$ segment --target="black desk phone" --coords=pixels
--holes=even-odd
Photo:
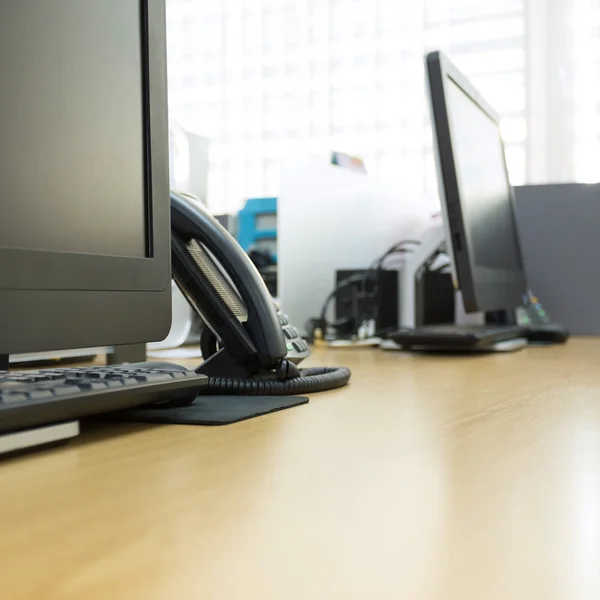
[[[200,316],[204,324],[201,336],[201,345],[204,361],[195,371],[209,376],[208,393],[256,395],[270,395],[300,394],[336,388],[346,384],[351,376],[349,370],[344,368],[299,369],[296,365],[309,355],[308,346],[284,315],[276,306],[256,268],[237,242],[201,204],[179,193],[171,192],[172,272],[174,280],[192,307]]]

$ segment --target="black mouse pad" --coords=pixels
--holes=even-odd
[[[309,399],[305,397],[283,396],[218,396],[200,395],[190,406],[164,408],[156,407],[143,407],[129,409],[110,415],[111,420],[167,424],[210,425],[225,425],[268,414],[274,412],[308,403]]]

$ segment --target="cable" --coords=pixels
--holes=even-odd
[[[268,376],[260,375],[254,378],[244,379],[213,377],[209,377],[208,384],[205,389],[205,393],[216,395],[255,395],[259,396],[280,395],[293,395],[313,393],[338,388],[347,384],[351,375],[350,370],[343,367],[337,368],[325,367],[317,368],[298,369],[300,376],[282,381],[276,379],[277,375],[272,374]]]
[[[418,240],[408,239],[394,244],[390,247],[377,259],[371,264],[363,275],[354,275],[340,282],[324,301],[319,318],[310,320],[307,324],[307,330],[313,336],[315,328],[320,328],[325,337],[329,329],[338,330],[345,325],[351,324],[355,335],[362,325],[370,320],[376,322],[378,309],[377,303],[372,301],[377,298],[378,290],[378,274],[382,271],[386,259],[395,254],[405,254],[413,251],[405,246],[420,245]],[[355,292],[353,299],[353,317],[340,320],[333,323],[329,323],[326,316],[330,303],[343,290],[352,285],[360,286],[359,291]],[[373,289],[368,289],[374,274],[376,274]]]
[[[416,240],[404,240],[406,241],[399,242],[393,245],[370,266],[365,275],[365,282],[368,283],[371,273],[377,270],[381,270],[385,261],[385,259],[394,254],[399,253],[408,253],[412,252],[412,249],[404,247],[408,245],[420,245],[420,242]]]
[[[366,272],[364,276],[365,289],[368,284],[372,273],[381,271],[386,258],[395,254],[402,254],[411,253],[413,250],[401,247],[394,247],[391,248],[372,264]]]
[[[330,326],[331,325],[327,322],[326,313],[331,301],[337,296],[339,292],[351,285],[361,283],[364,279],[364,275],[352,275],[352,276],[340,282],[336,288],[329,294],[324,303],[320,314],[319,323],[324,336]]]
[[[288,395],[312,393],[333,389],[346,385],[350,378],[350,371],[345,368],[334,368],[300,369],[291,361],[284,358],[277,365],[274,370],[262,371],[250,378],[222,377],[209,376],[207,389],[207,393],[233,395]],[[203,356],[208,359],[218,351],[218,344],[214,335],[204,327],[201,339],[201,347]],[[201,372],[201,366],[195,370]]]
[[[395,244],[388,249],[378,260],[374,262],[365,275],[362,292],[364,297],[368,297],[371,301],[370,306],[366,308],[358,320],[361,324],[369,320],[376,324],[379,316],[379,307],[377,301],[379,290],[379,282],[381,274],[386,258],[394,254],[400,254],[411,253],[412,249],[404,247],[407,245],[420,245],[420,242],[416,240],[406,240]],[[374,286],[370,293],[367,290],[370,279],[375,272]],[[376,330],[373,335],[380,338],[380,332]],[[371,314],[366,313],[370,307]]]
[[[444,263],[434,269],[430,268],[440,256],[448,256],[447,252],[444,248],[440,248],[432,255],[424,266],[425,271],[429,273],[434,273],[451,272],[451,263]]]

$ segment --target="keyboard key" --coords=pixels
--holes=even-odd
[[[56,385],[51,388],[55,396],[63,396],[76,394],[80,394],[80,388],[76,385],[72,385],[65,384],[61,385]]]
[[[36,377],[37,382],[38,381],[53,381],[57,380],[62,379],[64,378],[64,374],[54,373],[48,373],[40,372]]]
[[[76,384],[80,390],[97,390],[95,391],[107,389],[107,384],[103,381],[78,381]]]
[[[23,383],[17,380],[10,379],[6,379],[4,380],[0,380],[0,394],[4,390],[23,386]]]
[[[28,400],[39,400],[48,399],[54,397],[54,394],[48,389],[37,389],[27,392]]]
[[[168,381],[172,379],[168,374],[160,373],[150,373],[146,374],[142,373],[143,374],[136,374],[132,376],[139,382],[155,382]]]
[[[186,377],[186,372],[184,371],[173,371],[167,373],[171,379],[181,379]]]
[[[131,377],[125,377],[120,380],[123,386],[134,386],[139,385],[139,383],[135,378]],[[105,382],[107,383],[106,379]]]
[[[109,379],[107,378],[102,381],[106,384],[107,388],[115,388],[122,387],[124,384],[122,379]]]
[[[7,404],[26,401],[30,398],[24,393],[20,392],[8,392],[0,394],[0,404]]]
[[[7,377],[5,381],[9,382],[20,383],[34,383],[38,380],[36,378],[28,376],[16,376],[15,375]]]

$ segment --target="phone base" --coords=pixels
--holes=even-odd
[[[207,375],[209,377],[244,379],[250,378],[254,373],[251,369],[236,362],[234,358],[229,354],[225,348],[222,348],[207,359],[195,369],[196,373]]]
[[[204,425],[210,426],[230,424],[308,403],[308,398],[295,396],[223,396],[199,395],[191,406],[163,408],[150,406],[130,409],[116,413],[110,416],[111,420],[134,422],[169,424]]]

